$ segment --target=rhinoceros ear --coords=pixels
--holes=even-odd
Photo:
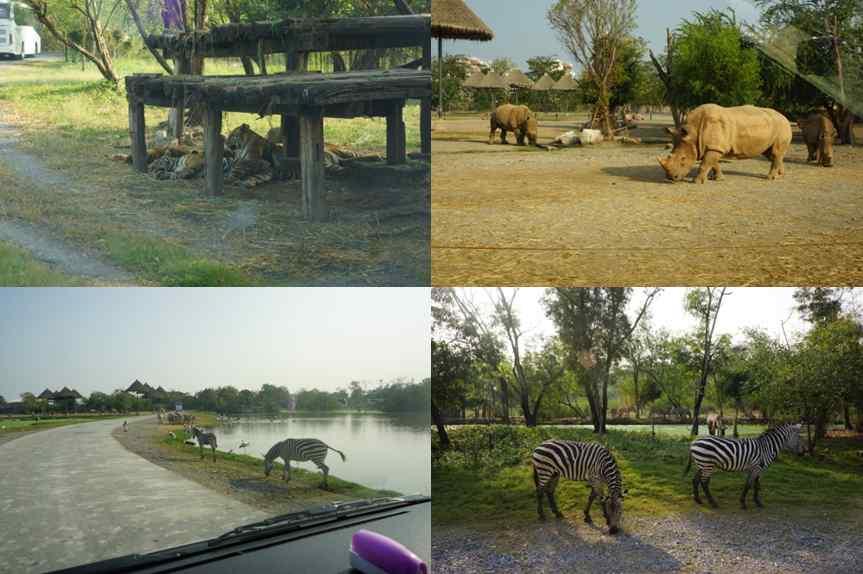
[[[669,127],[666,127],[665,129],[667,133],[673,136],[676,136],[677,134],[677,130],[673,128]]]

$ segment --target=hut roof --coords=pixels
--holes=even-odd
[[[136,392],[140,393],[145,389],[144,385],[137,379],[125,390],[128,392]]]
[[[555,81],[546,73],[537,81],[536,81],[532,87],[532,90],[537,91],[548,91],[555,85]]]
[[[502,77],[492,70],[485,76],[479,86],[479,87],[484,88],[494,88],[505,89],[510,85]]]
[[[463,0],[433,0],[432,5],[431,32],[433,37],[449,39],[457,39],[479,41],[491,41],[494,37],[494,33],[466,4]]]
[[[569,91],[578,89],[578,85],[571,75],[566,72],[560,79],[560,80],[553,85],[551,89],[561,91]]]
[[[77,391],[64,386],[60,391],[54,393],[54,399],[62,399],[83,398]]]
[[[55,397],[55,393],[50,390],[50,389],[46,388],[38,397],[40,399],[52,399]]]
[[[525,88],[530,88],[534,82],[518,69],[513,69],[506,74],[505,79],[510,86]]]
[[[476,70],[466,79],[462,85],[469,88],[475,87],[479,87],[484,77],[483,73],[479,70]]]

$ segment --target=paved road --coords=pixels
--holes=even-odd
[[[134,553],[147,552],[213,537],[235,526],[264,518],[260,511],[214,492],[151,463],[125,449],[110,434],[120,421],[110,420],[63,427],[34,433],[0,445],[0,573],[36,573]]]

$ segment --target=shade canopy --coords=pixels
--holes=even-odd
[[[509,86],[521,88],[529,88],[533,85],[533,81],[528,78],[524,73],[517,69],[513,69],[506,74],[505,79]]]
[[[473,88],[479,87],[484,78],[483,73],[479,70],[475,70],[464,82],[462,87]]]
[[[535,91],[548,91],[555,85],[555,81],[546,72],[539,80],[534,83],[531,89]]]
[[[570,91],[578,89],[578,85],[570,74],[567,73],[562,76],[560,80],[554,84],[551,88],[552,90],[563,91]]]
[[[492,70],[485,76],[479,86],[480,88],[499,89],[505,89],[509,87],[509,85],[505,79]]]
[[[431,32],[433,37],[447,39],[455,39],[479,41],[491,41],[494,37],[494,33],[467,5],[463,0],[433,0],[432,5]]]

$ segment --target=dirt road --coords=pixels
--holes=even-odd
[[[806,164],[806,146],[795,140],[786,162],[787,176],[779,182],[765,179],[770,166],[765,159],[735,160],[724,164],[725,180],[700,186],[690,183],[668,184],[655,158],[668,153],[662,144],[622,145],[613,143],[555,151],[487,144],[487,121],[478,118],[445,120],[436,124],[433,154],[432,229],[433,277],[434,285],[547,285],[858,284],[863,278],[863,147],[836,146],[836,168],[823,168]],[[577,122],[544,120],[540,124],[540,142],[548,142],[560,132],[574,128]],[[667,120],[658,119],[631,133],[656,142]]]

